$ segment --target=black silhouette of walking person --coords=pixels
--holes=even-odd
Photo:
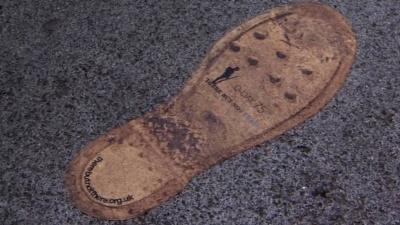
[[[215,84],[231,79],[236,78],[231,76],[235,73],[233,72],[239,71],[239,67],[233,67],[235,68],[229,67],[227,67],[223,74],[215,79],[215,80],[212,81],[213,84]]]

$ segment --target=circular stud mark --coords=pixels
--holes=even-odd
[[[283,53],[279,51],[277,51],[276,54],[277,57],[281,59],[285,59],[287,57],[286,54]]]
[[[261,40],[267,39],[266,38],[267,35],[263,33],[259,32],[258,33],[257,31],[253,33],[253,35],[256,39]]]
[[[248,61],[249,65],[250,65],[254,66],[258,64],[258,59],[257,59],[254,57],[249,57],[247,61]]]
[[[269,80],[272,84],[276,84],[280,82],[281,80],[281,78],[271,75],[268,75],[269,79]]]
[[[230,43],[229,47],[231,51],[235,52],[239,52],[241,50],[240,46],[236,43],[232,43],[234,42]]]
[[[295,102],[297,97],[297,95],[292,93],[286,92],[285,91],[284,97],[291,102]]]
[[[305,75],[309,75],[313,74],[313,71],[306,69],[301,69],[302,74]]]

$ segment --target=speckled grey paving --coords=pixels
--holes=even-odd
[[[103,221],[85,216],[71,204],[63,188],[63,176],[65,168],[76,152],[87,143],[114,127],[140,115],[178,93],[213,43],[229,29],[247,19],[288,1],[192,1],[84,0],[35,1],[0,0],[0,224],[133,224],[187,225],[232,224],[239,225],[270,224],[400,224],[400,0],[322,1],[340,10],[353,25],[359,41],[358,58],[345,85],[331,103],[315,117],[285,135],[250,150],[218,165],[194,179],[182,193],[159,207],[138,218],[122,222]]]

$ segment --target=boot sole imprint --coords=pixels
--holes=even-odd
[[[70,194],[75,205],[86,214],[100,218],[120,220],[134,217],[160,204],[181,191],[192,177],[220,161],[277,136],[297,125],[316,113],[330,100],[343,83],[355,58],[356,50],[356,41],[351,28],[341,14],[327,6],[315,3],[298,3],[275,8],[244,23],[225,34],[212,48],[179,95],[166,104],[147,114],[111,131],[89,144],[79,152],[66,171],[65,185]]]

